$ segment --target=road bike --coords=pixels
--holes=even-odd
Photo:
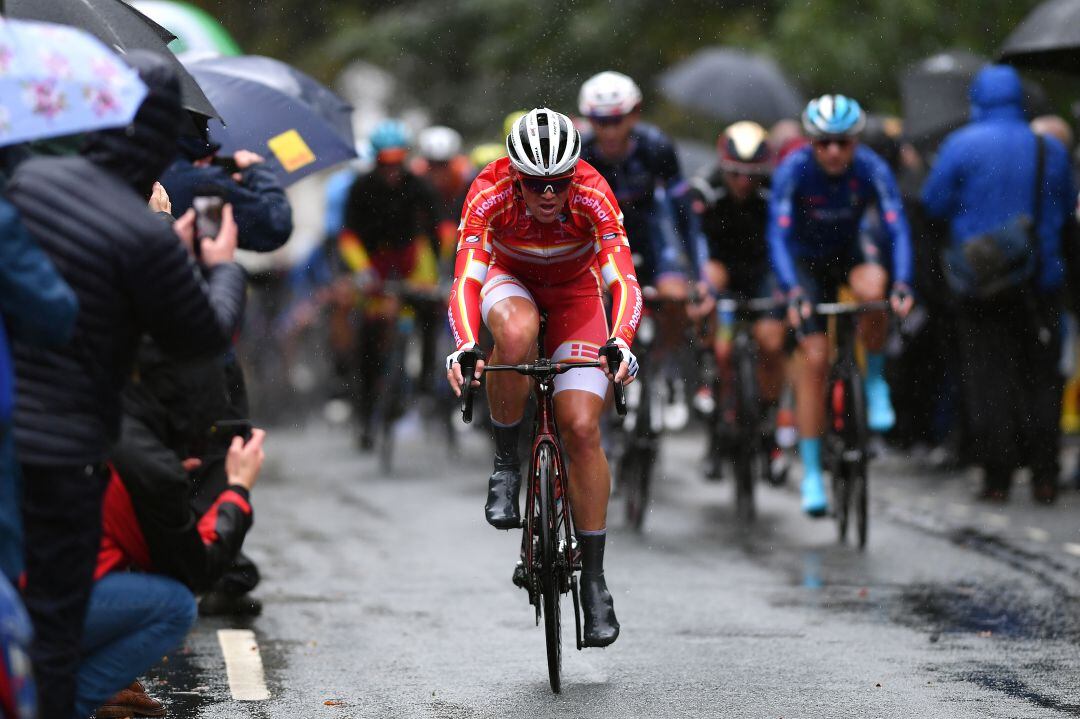
[[[554,693],[561,691],[561,595],[569,593],[573,598],[577,649],[583,649],[580,602],[576,572],[581,570],[568,491],[568,477],[554,412],[554,380],[556,376],[577,369],[602,367],[599,361],[557,362],[542,357],[531,363],[515,365],[486,365],[483,373],[509,371],[533,378],[536,403],[531,460],[529,465],[520,559],[513,576],[514,584],[527,590],[530,604],[534,607],[537,625],[544,620],[549,682]],[[461,396],[461,416],[467,424],[472,420],[473,387],[467,378]],[[477,358],[475,353],[465,353],[461,359],[462,377],[469,378],[474,375]],[[623,356],[618,347],[604,346],[601,351],[611,367],[618,368]],[[626,409],[623,385],[615,383],[615,406],[621,415]],[[539,345],[543,347],[544,322],[542,318]]]
[[[712,415],[709,430],[712,434],[711,447],[729,459],[733,468],[736,518],[744,522],[752,521],[756,514],[754,497],[755,477],[760,474],[771,480],[770,466],[772,443],[772,434],[761,411],[757,372],[757,346],[751,331],[753,320],[776,310],[780,305],[772,298],[745,300],[724,298],[717,300],[717,312],[733,315],[735,319],[729,367],[717,367],[714,382],[715,409]]]
[[[830,468],[833,505],[840,543],[847,542],[849,524],[853,515],[858,549],[864,549],[867,541],[869,517],[868,511],[869,489],[867,466],[869,462],[869,437],[864,380],[856,355],[856,321],[862,313],[890,310],[888,301],[861,303],[823,303],[814,306],[814,312],[819,316],[835,318],[834,336],[836,350],[826,379],[826,427],[822,445],[826,464]]]
[[[420,361],[409,354],[420,345],[413,340],[416,336],[416,308],[445,303],[445,294],[436,288],[419,287],[405,281],[391,280],[380,283],[369,291],[365,289],[372,302],[384,302],[393,310],[386,315],[367,317],[361,336],[381,349],[367,353],[367,361],[376,364],[356,380],[372,382],[372,388],[356,394],[372,404],[369,408],[359,407],[362,436],[377,449],[381,472],[389,474],[393,471],[397,424],[415,395],[415,389],[419,381],[418,371],[410,371]]]
[[[627,392],[627,410],[624,420],[618,423],[612,438],[613,460],[617,480],[616,491],[624,497],[625,518],[628,526],[636,531],[642,531],[656,467],[659,458],[663,428],[662,412],[666,399],[662,391],[662,379],[657,373],[658,363],[653,361],[658,339],[660,316],[674,308],[681,310],[696,300],[676,299],[647,295],[643,301],[645,311],[633,342],[641,367],[635,382]]]

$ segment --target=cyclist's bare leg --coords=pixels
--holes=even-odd
[[[869,429],[878,432],[888,431],[895,425],[895,413],[891,403],[887,382],[884,377],[884,359],[883,351],[888,331],[888,317],[885,311],[865,313],[859,320],[859,336],[866,350],[865,386]],[[879,265],[866,263],[852,269],[849,279],[853,292],[860,302],[880,301],[886,298],[888,276],[884,268]]]
[[[804,337],[800,342],[797,356],[795,390],[797,423],[800,436],[804,438],[819,438],[823,435],[825,418],[824,413],[825,382],[828,366],[828,345],[825,333],[815,333]]]
[[[849,284],[858,302],[871,302],[884,300],[886,296],[888,274],[883,266],[871,263],[864,263],[852,268],[849,277]],[[859,338],[869,352],[880,352],[883,348],[887,337],[888,325],[887,312],[867,312],[859,318]]]
[[[610,478],[608,464],[600,445],[599,419],[604,405],[604,399],[592,392],[568,389],[555,395],[554,399],[556,419],[567,454],[568,469],[570,474],[569,490],[582,562],[580,590],[584,621],[584,643],[588,646],[608,646],[618,638],[620,626],[614,611],[613,600],[604,576],[604,554],[606,539],[606,514],[610,488]]]
[[[777,319],[763,319],[754,323],[752,332],[758,348],[758,359],[757,376],[762,400],[771,404],[778,402],[784,383],[785,359],[783,350],[784,338],[784,325]]]
[[[728,287],[729,283],[729,274],[724,264],[714,260],[709,260],[705,266],[704,273],[707,284],[713,289],[717,291],[722,291]]]
[[[606,515],[610,489],[610,473],[607,460],[600,443],[600,418],[605,400],[592,392],[568,389],[555,395],[554,400],[556,420],[567,455],[570,475],[569,489],[576,527],[582,530],[603,530],[606,525]]]
[[[490,360],[490,364],[520,364],[535,358],[539,328],[539,315],[536,307],[526,299],[512,296],[497,302],[489,311],[486,323],[494,338],[494,346]],[[511,372],[497,372],[486,376],[487,393],[492,419],[503,425],[515,424],[521,420],[530,390],[530,378]]]
[[[802,507],[805,512],[816,517],[824,516],[829,503],[824,488],[821,463],[821,441],[825,425],[825,386],[828,364],[828,345],[825,333],[820,332],[805,336],[801,341],[797,357],[795,377],[796,415],[800,437],[799,452],[803,467],[803,476],[801,485]]]

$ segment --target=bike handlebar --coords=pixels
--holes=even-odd
[[[765,314],[780,309],[786,308],[787,304],[785,301],[769,298],[756,298],[748,300],[742,300],[730,298],[721,298],[716,301],[717,311],[723,312],[755,314]]]
[[[887,311],[891,309],[891,303],[887,300],[882,300],[878,301],[866,302],[861,303],[857,302],[845,302],[821,303],[814,305],[813,310],[815,314],[826,316],[835,316],[857,314],[866,312],[883,311]]]
[[[534,363],[511,365],[485,365],[482,373],[508,371],[534,377],[552,377],[563,374],[573,369],[602,368],[600,361],[555,363],[545,360],[540,360]],[[460,363],[463,380],[460,409],[464,423],[471,423],[473,416],[473,389],[472,382],[478,356],[473,353],[463,353]],[[614,383],[616,408],[621,416],[625,415],[627,410],[623,383]],[[622,362],[622,355],[620,350],[618,362]],[[619,366],[612,365],[609,360],[609,366]]]

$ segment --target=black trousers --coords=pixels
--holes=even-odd
[[[92,587],[101,532],[101,506],[107,476],[102,466],[48,466],[23,464],[26,586],[23,597],[34,628],[31,656],[37,685],[41,719],[72,719],[76,681],[85,616]]]
[[[1020,297],[1005,301],[966,303],[960,307],[958,326],[963,369],[962,377],[964,406],[968,422],[971,460],[986,470],[988,486],[994,489],[1007,489],[1011,471],[1022,466],[1031,467],[1035,482],[1056,482],[1059,470],[1060,420],[1063,381],[1058,368],[1061,351],[1060,311],[1055,303],[1039,303]],[[1040,339],[1039,328],[1049,330],[1048,335]]]

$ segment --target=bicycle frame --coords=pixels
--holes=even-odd
[[[534,423],[534,436],[526,498],[525,515],[525,530],[522,537],[522,556],[535,585],[537,565],[532,538],[538,535],[537,528],[533,526],[535,515],[535,503],[539,497],[541,489],[539,483],[539,460],[541,449],[545,444],[550,446],[554,457],[555,473],[552,490],[554,500],[562,499],[563,512],[555,518],[556,526],[552,528],[560,540],[558,563],[564,571],[560,573],[560,592],[565,593],[568,589],[563,579],[581,568],[574,560],[572,542],[574,524],[566,483],[567,474],[554,414],[554,376],[535,376],[534,381],[534,392],[537,399],[537,408]],[[539,617],[539,601],[535,606]],[[589,366],[599,366],[599,363],[588,363]]]

